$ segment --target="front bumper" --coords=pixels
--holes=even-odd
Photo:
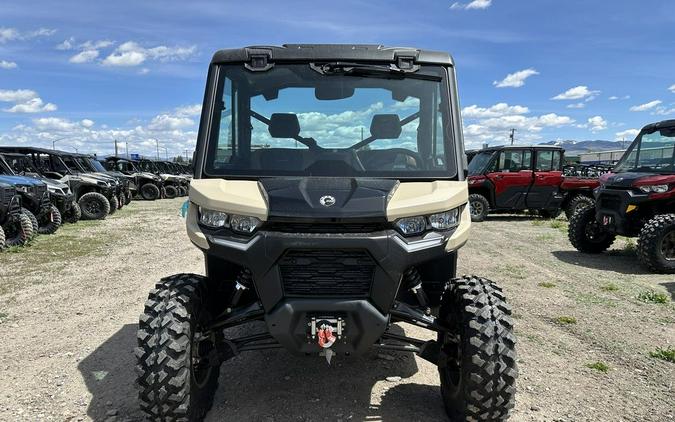
[[[640,205],[649,201],[649,194],[639,193],[629,189],[620,189],[604,188],[596,191],[596,220],[601,226],[614,233],[625,236],[635,236],[639,231],[640,225]],[[638,207],[628,213],[629,204]]]
[[[307,322],[313,317],[341,317],[347,322],[346,335],[332,347],[335,351],[356,354],[364,353],[385,330],[405,272],[411,267],[442,258],[454,259],[454,252],[466,242],[470,220],[468,206],[463,211],[461,224],[453,230],[441,233],[432,232],[412,242],[391,228],[370,233],[287,233],[263,230],[246,239],[224,236],[197,225],[197,207],[191,203],[187,217],[188,232],[192,241],[208,255],[233,263],[251,271],[254,287],[263,306],[268,329],[273,337],[288,350],[303,353],[317,352],[317,346],[307,339]]]

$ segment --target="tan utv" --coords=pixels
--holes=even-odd
[[[500,288],[485,278],[470,276],[456,278],[457,250],[467,242],[471,223],[466,168],[454,63],[448,53],[367,45],[288,45],[252,47],[217,51],[210,64],[190,190],[187,229],[191,241],[204,252],[206,275],[182,274],[164,278],[151,290],[138,330],[137,366],[141,408],[152,421],[200,421],[212,406],[222,363],[244,351],[283,348],[306,359],[325,358],[329,364],[345,355],[360,355],[372,349],[412,352],[439,367],[442,401],[451,420],[506,420],[514,403],[516,372],[515,340],[510,309]],[[437,333],[436,340],[422,340],[391,331],[393,323],[408,323]],[[245,330],[224,330],[262,320]]]

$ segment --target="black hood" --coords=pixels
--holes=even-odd
[[[386,209],[389,195],[399,183],[395,180],[383,179],[368,179],[316,177],[317,178],[269,178],[261,179],[260,183],[267,195],[270,220],[292,220],[312,218],[318,220],[365,219],[386,221]]]
[[[613,187],[628,188],[632,187],[637,180],[644,178],[656,176],[660,176],[662,174],[655,173],[633,172],[622,172],[618,173],[611,173],[605,180],[605,185]]]

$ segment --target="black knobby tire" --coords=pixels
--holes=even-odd
[[[29,219],[31,223],[33,228],[31,238],[35,237],[38,233],[39,227],[39,223],[37,218],[31,211],[27,209],[22,207],[21,210],[22,214],[26,215]]]
[[[33,236],[33,225],[29,217],[24,214],[20,214],[4,226],[5,236],[5,247],[22,246],[28,243]]]
[[[151,421],[201,421],[212,405],[215,392],[217,388],[220,363],[216,362],[209,366],[200,366],[195,364],[195,352],[199,356],[207,356],[216,347],[212,344],[220,339],[221,334],[211,334],[206,341],[196,344],[195,339],[201,327],[207,325],[210,318],[207,285],[207,279],[201,276],[190,274],[181,274],[162,279],[150,293],[144,311],[140,318],[137,340],[138,346],[135,351],[136,356],[140,406]]]
[[[489,208],[489,202],[483,195],[479,194],[470,194],[469,197],[469,202],[471,217],[472,222],[481,222],[485,220],[488,214]]]
[[[661,214],[654,217],[647,222],[640,232],[637,251],[640,262],[652,271],[659,273],[675,273],[675,214]]]
[[[39,226],[38,230],[39,234],[47,235],[55,233],[62,224],[62,218],[61,214],[58,209],[55,205],[51,204],[49,210],[41,214],[38,219]]]
[[[568,237],[572,245],[581,252],[590,253],[600,253],[608,249],[614,242],[616,235],[602,228],[596,220],[596,211],[594,207],[585,207],[577,210],[571,218],[569,222]]]
[[[126,198],[125,199],[126,205],[130,204],[132,202],[133,196],[130,190],[125,193]]]
[[[474,276],[467,276],[451,280],[446,286],[439,311],[439,318],[450,330],[449,334],[439,333],[438,341],[441,345],[439,368],[441,383],[441,395],[448,415],[452,421],[500,421],[508,419],[509,413],[515,402],[517,368],[515,347],[516,343],[510,309],[500,288],[489,280]]]
[[[5,234],[4,230],[1,225],[0,228],[0,250],[4,249],[5,247]]]
[[[117,198],[118,200],[118,209],[122,209],[126,204],[126,198],[124,193],[120,193]]]
[[[155,184],[151,183],[146,183],[141,187],[140,191],[141,197],[145,200],[155,200],[160,198],[160,189]]]
[[[176,198],[178,195],[178,189],[174,186],[166,186],[165,190],[165,194],[166,198],[171,199]]]
[[[178,188],[178,195],[181,197],[186,196],[187,192],[187,190],[186,188],[181,186],[181,187]]]
[[[116,213],[116,212],[119,208],[119,203],[117,197],[113,194],[110,199],[109,202],[109,214],[111,215]]]
[[[77,202],[73,202],[70,209],[62,216],[63,221],[64,221],[71,224],[76,223],[82,218],[81,209]]]
[[[104,195],[97,192],[90,192],[85,194],[79,199],[78,203],[80,207],[82,219],[89,220],[100,220],[105,219],[110,212],[110,203]]]
[[[593,198],[583,195],[577,195],[570,200],[569,200],[565,208],[565,213],[568,220],[573,216],[577,209],[588,207],[595,207],[595,201]]]

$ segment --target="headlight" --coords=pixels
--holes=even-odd
[[[423,233],[426,229],[426,218],[422,216],[417,216],[415,217],[408,217],[402,218],[396,221],[396,225],[401,232],[405,235],[410,235],[419,234]]]
[[[58,194],[63,195],[64,195],[64,191],[61,189],[56,187],[50,186],[48,186],[48,189],[50,193]]]
[[[16,186],[16,191],[19,192],[28,193],[28,189],[29,190],[27,186]]]
[[[454,209],[446,212],[435,214],[429,216],[429,220],[431,227],[437,230],[447,230],[456,227],[459,223],[459,208]]]
[[[668,191],[670,187],[666,184],[662,184],[664,185],[650,185],[638,186],[639,190],[645,193],[664,193]]]
[[[218,211],[210,210],[200,207],[199,210],[199,219],[200,223],[210,227],[218,228],[225,227],[228,222],[228,216],[226,213]]]
[[[261,220],[255,217],[251,216],[231,215],[230,218],[230,228],[235,232],[245,234],[251,234],[262,224]]]

